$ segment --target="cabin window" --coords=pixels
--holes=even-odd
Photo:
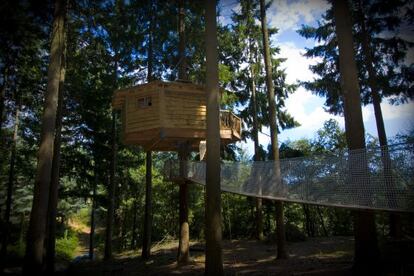
[[[150,97],[145,97],[141,98],[138,98],[137,103],[137,108],[142,109],[142,108],[146,108],[152,106],[152,98]]]

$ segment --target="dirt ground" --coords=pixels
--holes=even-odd
[[[289,243],[288,247],[290,258],[286,260],[275,260],[276,246],[262,242],[250,240],[243,240],[223,241],[224,267],[226,275],[350,275],[353,255],[353,237],[333,237],[331,238],[313,238],[303,242]],[[69,275],[156,275],[173,275],[177,274],[192,275],[204,275],[204,244],[193,242],[190,250],[192,259],[190,264],[183,266],[177,266],[176,255],[178,242],[173,241],[154,246],[152,250],[152,257],[147,261],[143,261],[136,252],[131,252],[116,257],[114,261],[110,262],[97,261],[73,264],[69,270]]]

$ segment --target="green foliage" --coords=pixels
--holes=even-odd
[[[56,255],[58,259],[61,259],[69,261],[73,259],[75,256],[76,250],[78,246],[79,242],[78,238],[76,234],[77,233],[69,233],[68,235],[68,230],[66,230],[64,236],[56,240]]]
[[[410,1],[396,1],[392,4],[382,1],[373,0],[369,1],[362,1],[364,8],[361,16],[361,11],[355,1],[352,6],[354,28],[354,34],[356,61],[358,65],[362,104],[366,105],[372,103],[371,90],[369,83],[364,54],[362,48],[361,20],[365,21],[369,38],[370,47],[373,51],[373,60],[376,76],[375,82],[382,98],[390,97],[390,102],[394,104],[406,103],[414,97],[412,75],[414,63],[406,58],[409,50],[414,44],[406,38],[405,27],[410,19],[404,12],[410,7]],[[339,71],[339,58],[337,42],[334,26],[332,9],[329,9],[315,27],[304,25],[297,31],[301,36],[317,41],[318,45],[306,49],[305,57],[316,58],[321,60],[308,68],[317,76],[314,80],[301,82],[303,86],[317,95],[325,97],[325,108],[329,113],[338,114],[343,114],[343,103],[340,86]]]
[[[246,0],[240,1],[241,7],[240,11],[233,14],[232,19],[234,23],[231,27],[231,33],[232,37],[226,37],[229,46],[225,48],[228,57],[225,61],[228,66],[235,72],[234,80],[229,83],[229,88],[238,96],[239,114],[243,121],[244,126],[243,137],[244,140],[248,138],[253,139],[253,115],[255,108],[257,115],[257,128],[259,132],[264,127],[269,126],[270,117],[269,119],[268,105],[266,93],[265,76],[263,56],[262,36],[260,26],[255,23],[258,18],[258,7],[256,1]],[[280,67],[286,59],[280,57],[274,58],[281,50],[277,47],[270,47],[272,67],[272,77],[274,85],[276,100],[278,131],[299,126],[299,124],[285,108],[285,101],[296,89],[298,85],[286,83],[286,72]],[[277,29],[269,29],[270,35],[277,34]],[[256,104],[252,98],[253,90],[255,88],[256,100]]]

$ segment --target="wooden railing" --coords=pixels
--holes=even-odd
[[[241,134],[241,119],[235,115],[235,114],[230,111],[226,110],[221,110],[220,113],[220,129],[227,129],[232,130],[240,136]]]

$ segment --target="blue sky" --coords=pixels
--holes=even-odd
[[[271,38],[272,45],[280,47],[281,51],[279,56],[287,59],[283,66],[286,70],[288,82],[293,83],[299,80],[311,80],[315,77],[307,67],[317,61],[303,57],[305,47],[312,47],[317,43],[312,40],[307,40],[295,32],[303,24],[312,25],[316,26],[317,21],[329,6],[329,2],[322,0],[305,0],[299,1],[277,0],[273,0],[267,12],[268,24],[279,29],[279,33]],[[279,143],[288,140],[294,140],[302,138],[313,138],[317,130],[322,127],[323,122],[331,118],[336,119],[344,128],[344,121],[342,117],[334,116],[324,111],[323,107],[324,99],[314,95],[301,86],[286,102],[287,109],[302,126],[293,129],[284,131],[279,135]],[[384,100],[381,106],[383,111],[384,121],[388,137],[392,137],[399,133],[404,132],[410,129],[414,129],[414,102],[403,105],[395,106],[388,104],[387,100]],[[373,107],[370,105],[363,108],[363,117],[366,132],[376,137],[377,135]],[[222,0],[220,4],[222,16],[218,19],[224,23],[229,23],[231,11],[239,11],[239,6],[236,0]],[[261,134],[259,138],[261,144],[265,145],[270,142],[268,136]],[[248,150],[250,154],[253,152],[253,146],[251,141],[242,144]],[[407,62],[412,63],[414,55],[412,49],[407,58]],[[268,134],[269,129],[263,131]],[[411,33],[409,37],[414,37]]]

